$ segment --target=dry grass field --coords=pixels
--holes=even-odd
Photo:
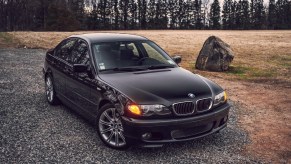
[[[251,141],[242,152],[250,154],[263,159],[277,163],[286,162],[291,162],[291,98],[291,31],[169,31],[118,31],[118,33],[129,33],[144,36],[156,42],[171,55],[177,54],[182,56],[182,67],[210,78],[224,87],[228,93],[231,100],[240,106],[239,121],[240,126],[248,131]],[[217,36],[230,45],[235,53],[235,57],[230,71],[223,73],[209,72],[199,71],[194,69],[195,61],[204,42],[211,35]],[[89,33],[91,32],[10,32],[8,33],[0,33],[0,47],[16,47],[39,48],[49,49],[53,47],[61,40],[73,34]]]
[[[195,61],[204,42],[209,36],[214,35],[219,37],[233,48],[235,55],[234,61],[232,65],[231,71],[221,74],[213,74],[220,76],[231,78],[252,80],[279,83],[284,85],[291,84],[291,76],[287,76],[291,74],[291,31],[169,31],[110,31],[112,32],[136,34],[139,35],[144,36],[156,42],[171,55],[179,54],[183,57],[182,67],[193,70],[194,68]],[[9,35],[21,46],[25,46],[29,48],[43,48],[48,49],[53,47],[63,39],[71,35],[85,33],[91,33],[89,32],[10,32]],[[8,38],[7,40],[11,42]]]

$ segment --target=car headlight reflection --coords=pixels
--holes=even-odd
[[[227,95],[225,91],[224,91],[220,93],[215,96],[214,101],[214,106],[216,106],[220,104],[225,103],[227,100]]]
[[[133,114],[143,116],[150,116],[155,114],[158,115],[164,115],[171,114],[171,112],[168,108],[163,105],[128,105],[128,110]]]

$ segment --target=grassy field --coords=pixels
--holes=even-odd
[[[198,71],[201,74],[210,74],[216,76],[222,76],[229,79],[250,80],[261,82],[278,83],[285,85],[291,85],[291,40],[291,31],[176,31],[167,30],[163,31],[111,31],[109,32],[128,33],[144,36],[156,42],[171,55],[181,55],[183,59],[181,66],[189,70],[194,71],[195,61],[204,42],[209,36],[213,35],[217,36],[230,45],[235,53],[235,57],[230,69],[231,70],[225,73],[210,73]],[[12,45],[30,48],[41,48],[48,49],[53,47],[66,37],[76,34],[88,33],[92,33],[90,30],[85,32],[18,32],[0,33],[0,42],[7,42],[10,46]]]

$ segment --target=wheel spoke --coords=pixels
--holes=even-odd
[[[50,100],[53,100],[53,93],[54,92],[50,91]]]
[[[119,144],[119,137],[118,132],[115,132],[115,143],[117,147]]]
[[[109,127],[109,128],[101,130],[102,135],[103,134],[110,131],[112,132],[112,127]]]
[[[112,115],[114,120],[116,119],[116,115],[115,110],[114,108],[111,108]]]
[[[104,115],[110,122],[114,119],[108,115],[107,111],[105,111],[104,114]]]
[[[108,142],[109,142],[114,134],[111,130],[111,133],[108,138],[107,141]]]
[[[51,81],[48,77],[47,82],[47,86],[50,87],[51,85]]]
[[[103,121],[105,120],[100,120],[100,124],[110,126],[111,126],[113,125],[109,122]]]
[[[118,133],[121,139],[125,142],[125,138],[122,132],[120,132]]]

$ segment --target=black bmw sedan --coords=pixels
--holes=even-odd
[[[227,102],[227,97],[225,91],[215,83],[201,76],[188,71],[180,67],[181,57],[177,56],[171,57],[155,43],[143,37],[139,36],[124,34],[96,33],[71,36],[64,40],[55,47],[47,52],[43,69],[47,100],[49,104],[56,105],[61,102],[93,123],[101,140],[109,147],[117,149],[123,149],[135,144],[141,145],[145,147],[158,147],[170,142],[187,141],[206,136],[226,128],[230,106]]]

